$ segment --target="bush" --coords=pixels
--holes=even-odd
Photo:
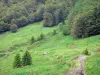
[[[84,55],[90,55],[88,49],[87,51],[87,47],[83,52]]]
[[[45,35],[41,33],[40,36],[40,38],[41,40],[45,38],[44,37]]]
[[[22,27],[27,25],[28,23],[28,19],[24,16],[23,16],[15,21],[17,22],[16,23],[18,27]]]
[[[18,25],[14,24],[10,26],[10,31],[13,33],[17,32],[18,27],[16,26]]]
[[[69,34],[68,26],[66,25],[64,25],[62,31],[63,35],[65,36]]]
[[[30,53],[27,51],[26,51],[22,59],[22,62],[23,66],[31,65],[32,63],[32,59]]]
[[[9,28],[8,24],[3,22],[2,20],[0,23],[0,33],[4,32],[9,30]]]
[[[55,34],[56,36],[57,32],[54,28],[53,33],[54,36]]]
[[[62,31],[63,27],[63,25],[64,24],[60,23],[58,25],[58,30],[61,31]]]
[[[35,38],[32,36],[30,40],[30,44],[33,44],[35,42]]]
[[[37,41],[43,40],[44,38],[44,34],[41,33],[39,37],[38,36]]]
[[[21,67],[22,63],[21,62],[20,54],[16,54],[13,65],[14,68],[18,68]]]

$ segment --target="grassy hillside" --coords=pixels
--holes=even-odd
[[[7,75],[11,74],[16,75],[29,75],[33,74],[38,75],[49,75],[47,74],[56,75],[65,75],[68,70],[72,67],[74,67],[75,62],[76,61],[72,59],[74,59],[78,56],[84,55],[82,53],[87,47],[89,51],[90,52],[92,53],[90,54],[94,56],[95,54],[96,49],[99,48],[100,42],[100,35],[91,37],[85,39],[73,40],[74,39],[70,36],[64,36],[60,33],[57,33],[56,35],[52,36],[52,35],[47,36],[49,37],[45,36],[46,38],[43,40],[39,42],[35,43],[31,45],[29,43],[21,46],[14,46],[12,45],[17,44],[19,45],[24,42],[27,42],[33,34],[36,38],[42,31],[45,34],[49,33],[53,31],[53,29],[57,28],[58,27],[48,28],[43,28],[41,27],[41,23],[36,23],[35,25],[31,25],[27,27],[20,29],[19,28],[19,32],[14,34],[9,32],[8,32],[4,34],[0,35],[0,41],[1,45],[3,46],[0,46],[1,49],[6,49],[11,46],[13,46],[13,51],[9,52],[9,51],[3,53],[7,54],[5,56],[0,58],[0,75]],[[27,66],[22,68],[14,69],[13,66],[14,57],[16,53],[20,53],[22,55],[28,49],[31,54],[33,60],[33,64],[31,66]],[[98,62],[95,59],[97,56],[93,57],[93,60],[91,56],[89,56],[89,60],[85,61],[90,64],[86,64],[86,69],[87,75],[89,75],[95,70],[91,69],[91,72],[90,69],[89,69],[93,62],[89,62],[91,61]],[[95,73],[94,74],[98,75],[99,71],[97,69]],[[47,55],[43,55],[44,52],[48,52],[48,54]],[[57,58],[58,55],[61,58]],[[16,34],[20,34],[21,35],[16,35]],[[4,44],[1,43],[2,41]],[[5,42],[8,41],[10,42]],[[14,44],[13,42],[14,40]],[[8,40],[9,39],[11,40]],[[17,39],[19,40],[16,40]],[[2,55],[2,52],[1,53]],[[98,60],[99,62],[99,59]],[[99,66],[98,67],[99,69]]]
[[[45,28],[42,26],[42,22],[38,22],[40,23],[31,24],[28,26],[24,28],[20,28],[17,33],[6,32],[6,33],[0,35],[0,50],[8,50],[9,48],[10,47],[11,47],[17,44],[28,42],[28,41],[32,36],[36,37],[40,35],[41,33],[46,34],[53,31],[53,29],[56,29],[56,27],[50,28]]]
[[[99,47],[99,51],[96,52],[93,56],[89,57],[86,61],[86,75],[99,75],[100,73],[100,49]]]
[[[5,0],[3,1],[8,1],[6,4],[1,0],[0,5],[0,31],[2,32],[10,30],[11,24],[19,24],[19,28],[17,33],[11,33],[11,31],[0,34],[0,75],[66,75],[66,74],[69,70],[73,68],[77,68],[77,63],[76,59],[81,56],[87,56],[86,60],[85,61],[85,69],[86,75],[99,75],[100,71],[100,5],[100,1],[98,0],[92,0],[94,1],[86,0],[62,0],[64,1],[56,0],[27,0],[16,0]],[[13,68],[14,58],[18,52],[22,57],[27,50],[31,54],[32,60],[32,65],[26,66],[22,66],[19,68]],[[39,37],[41,33],[44,34],[44,39],[40,40],[38,40]],[[30,41],[33,36],[35,38],[35,42],[31,44],[30,45]],[[90,55],[84,55],[84,50],[88,50],[89,54]],[[29,24],[34,22],[38,23],[31,24]],[[44,18],[44,21],[40,22],[37,22],[43,20]],[[64,23],[65,18],[66,18],[66,22]],[[44,28],[43,25],[47,25]],[[65,32],[66,36],[63,36]],[[76,38],[78,39],[74,39],[74,35]],[[5,11],[9,13],[6,14]],[[43,16],[44,12],[45,10],[45,16],[44,14]],[[20,26],[23,27],[24,28],[20,28]],[[28,25],[25,27],[22,26]],[[68,35],[68,34],[72,34],[73,35]],[[59,26],[54,26],[57,25]],[[6,27],[9,26],[8,28]]]

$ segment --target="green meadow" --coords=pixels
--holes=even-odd
[[[67,71],[71,68],[73,68],[75,64],[75,60],[74,59],[78,57],[83,55],[83,51],[87,48],[91,55],[87,56],[87,58],[85,61],[85,70],[87,75],[99,75],[100,69],[100,52],[97,50],[100,49],[100,35],[89,37],[84,39],[80,39],[76,40],[72,38],[73,37],[69,35],[67,36],[62,35],[62,33],[57,30],[57,34],[56,35],[52,35],[53,30],[58,28],[57,26],[49,28],[43,27],[42,26],[42,22],[38,22],[40,23],[36,23],[29,25],[29,26],[18,29],[18,32],[16,33],[7,32],[5,33],[0,35],[0,55],[4,54],[4,56],[0,57],[0,75],[66,75]],[[27,49],[30,53],[32,57],[32,60],[33,62],[31,66],[27,66],[19,68],[13,68],[14,56],[18,53],[20,53],[22,57],[23,54]],[[42,32],[45,36],[45,39],[42,40],[34,43],[31,46],[29,42],[29,41],[32,36],[33,36],[36,38],[41,34]],[[48,54],[44,54],[44,52],[48,52]],[[59,58],[56,57],[59,56]]]

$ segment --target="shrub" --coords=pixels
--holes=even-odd
[[[90,55],[88,49],[87,51],[87,47],[83,52],[84,55]]]
[[[22,27],[27,25],[28,23],[28,19],[24,16],[23,16],[15,21],[17,22],[16,23],[18,27]]]
[[[54,28],[53,33],[54,36],[55,34],[56,36],[57,32]]]
[[[41,33],[39,37],[38,36],[37,41],[43,40],[44,38],[44,34]]]
[[[14,24],[10,26],[10,31],[13,33],[17,32],[18,27],[16,26],[18,25]]]
[[[22,65],[21,61],[20,54],[16,54],[13,65],[14,69],[15,68],[21,67],[21,63]]]
[[[30,53],[27,51],[26,51],[22,59],[22,62],[23,66],[31,65],[32,63],[32,59]]]
[[[4,32],[9,30],[9,28],[8,24],[3,22],[4,21],[0,21],[0,33]]]
[[[33,44],[35,42],[35,38],[32,36],[30,40],[30,44]]]
[[[41,40],[44,39],[44,33],[43,35],[41,32],[40,37]]]
[[[1,53],[0,54],[0,58],[6,55],[7,54]]]
[[[69,34],[68,26],[66,25],[64,25],[62,31],[63,35],[65,36]]]
[[[58,29],[60,32],[63,28],[63,25],[64,24],[60,23],[58,25]]]

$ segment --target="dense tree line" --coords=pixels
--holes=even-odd
[[[43,18],[44,8],[44,4],[42,4],[46,1],[44,0],[28,0],[30,1],[24,0],[1,0],[0,3],[0,33],[10,30],[10,26],[12,26],[12,24],[16,24],[18,28],[21,27],[25,26],[31,23],[38,22],[36,21],[41,21]],[[8,5],[9,3],[9,7]]]
[[[57,1],[51,0],[51,1],[48,0],[47,2],[47,4],[45,9],[44,17],[43,17],[44,23],[43,24],[44,26],[46,26],[46,27],[51,27],[52,26],[58,25],[60,22],[63,22],[64,23],[64,21],[68,15],[68,13],[69,13],[70,9],[74,6],[74,1],[71,0],[63,0],[63,1],[60,1],[60,0]],[[50,2],[50,3],[49,2]],[[49,3],[49,4],[48,3]]]
[[[13,24],[17,25],[18,28],[28,25],[28,24],[44,20],[43,26],[45,26],[49,27],[54,26],[61,22],[63,22],[63,24],[66,17],[67,16],[69,11],[75,2],[72,0],[62,0],[64,1],[56,0],[27,0],[29,1],[25,0],[1,0],[0,3],[0,33],[10,30],[11,27],[9,26],[15,25]]]
[[[61,22],[65,25],[65,21],[67,18],[68,22],[68,25],[64,26],[67,28],[63,28],[63,34],[65,35],[70,34],[75,38],[83,38],[91,36],[100,34],[100,1],[98,0],[88,1],[90,0],[27,0],[1,0],[0,3],[0,33],[11,30],[12,32],[16,32],[18,27],[19,28],[35,22],[43,21],[43,26],[46,27],[51,27],[57,25]]]
[[[80,0],[79,1],[79,3],[77,3],[76,9],[75,7],[74,10],[73,9],[69,16],[68,21],[69,19],[69,26],[70,30],[69,28],[71,35],[72,33],[73,38],[77,39],[78,38],[83,38],[92,36],[100,34],[100,1],[95,1],[91,2],[90,0],[90,2],[87,0],[84,1]],[[87,8],[84,9],[85,4],[88,4]],[[83,6],[81,8],[78,4],[80,4]],[[89,8],[89,4],[93,7],[91,8],[90,6]],[[78,11],[77,8],[78,8],[80,7],[80,8]],[[95,7],[94,5],[95,3]],[[87,10],[88,9],[90,10]],[[83,11],[80,11],[81,10]]]

